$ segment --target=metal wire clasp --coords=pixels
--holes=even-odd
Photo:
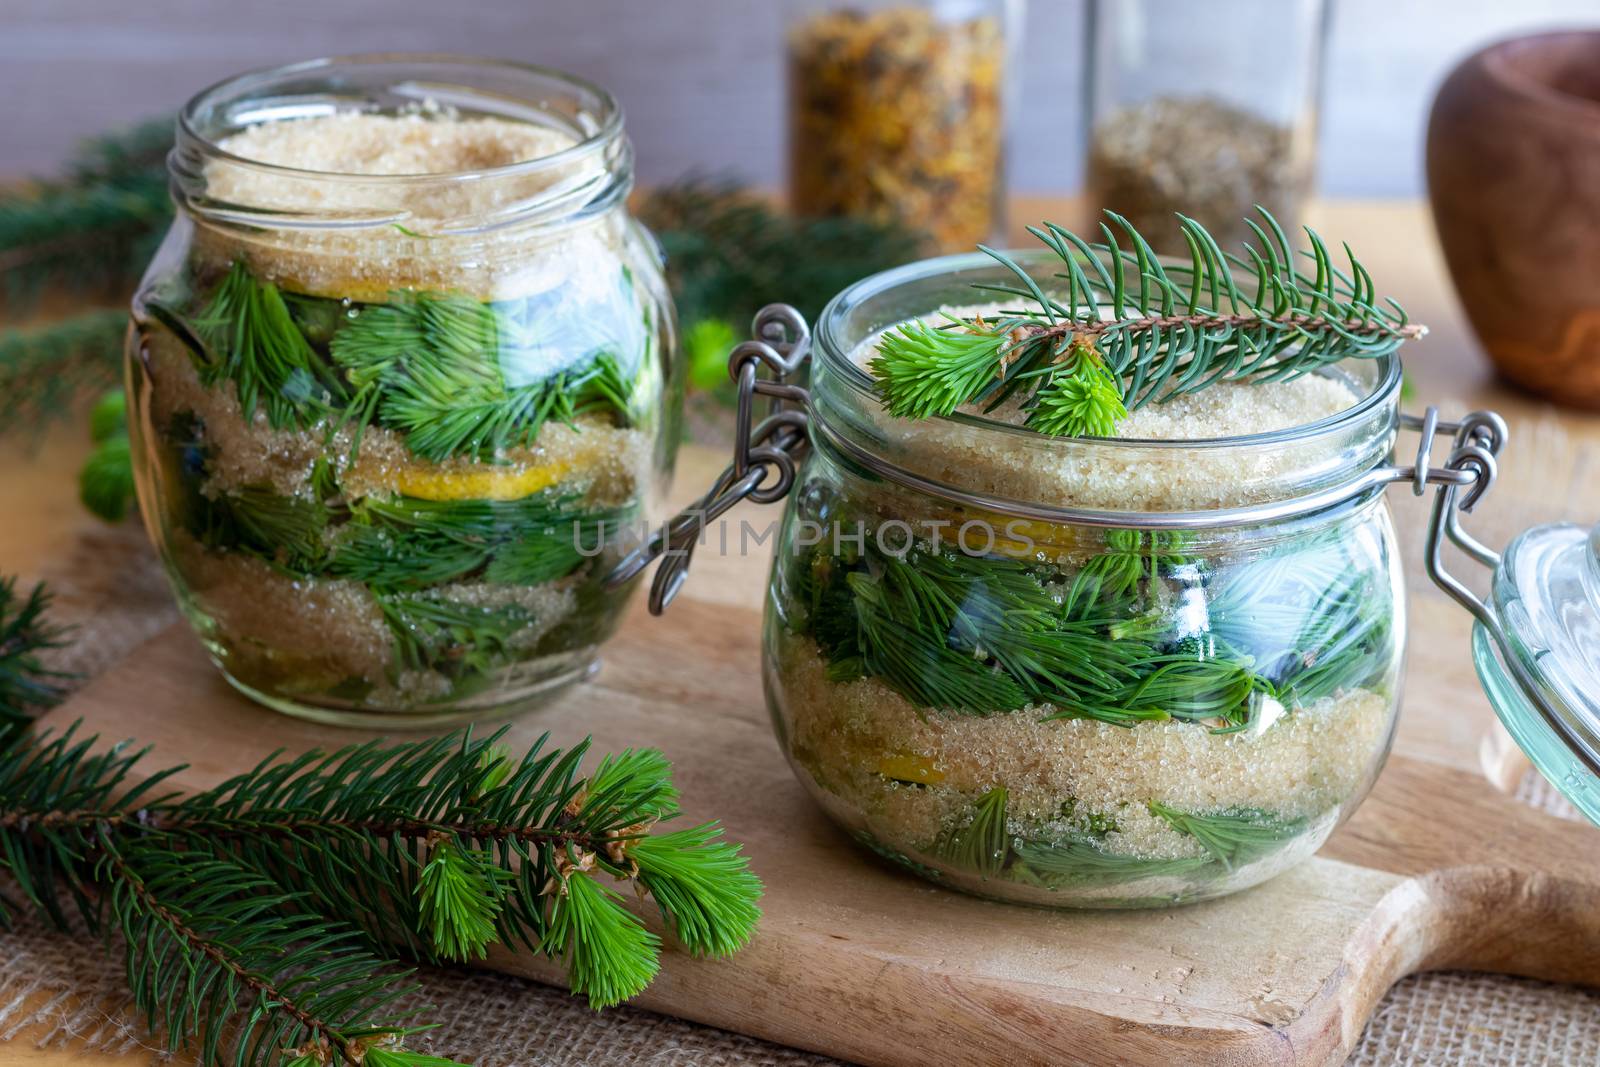
[[[1491,569],[1499,565],[1499,555],[1473,538],[1461,525],[1460,513],[1470,512],[1496,478],[1496,457],[1508,438],[1505,420],[1493,412],[1472,412],[1456,423],[1439,422],[1436,409],[1429,407],[1422,418],[1402,416],[1404,425],[1417,427],[1422,434],[1417,453],[1419,471],[1426,462],[1436,432],[1454,433],[1453,447],[1443,470],[1455,473],[1455,479],[1427,479],[1439,485],[1432,508],[1424,550],[1426,572],[1432,581],[1467,609],[1499,639],[1500,627],[1492,608],[1447,569],[1442,558],[1446,542],[1453,543],[1474,560]],[[1419,496],[1424,489],[1420,475],[1414,490]]]
[[[781,500],[794,485],[798,464],[809,448],[809,391],[787,379],[800,371],[810,356],[808,325],[798,311],[787,304],[771,304],[760,310],[753,320],[752,338],[737,345],[729,356],[729,374],[737,386],[737,409],[733,459],[708,492],[657,530],[638,548],[626,555],[607,577],[607,586],[616,587],[633,579],[655,559],[662,559],[651,585],[648,605],[652,614],[660,615],[685,582],[695,547],[702,542],[707,526],[744,498],[767,504]],[[766,412],[759,422],[754,421],[758,396],[766,398]]]

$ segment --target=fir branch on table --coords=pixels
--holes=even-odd
[[[1308,228],[1309,250],[1297,255],[1275,218],[1261,209],[1261,222],[1246,220],[1257,244],[1245,246],[1244,257],[1224,252],[1201,224],[1179,215],[1179,225],[1191,253],[1188,264],[1163,263],[1129,221],[1110,211],[1095,245],[1054,224],[1028,228],[1063,264],[1053,281],[1042,283],[1006,253],[979,246],[1017,278],[1017,284],[977,285],[978,290],[1021,299],[1027,306],[934,327],[918,321],[886,333],[870,366],[890,414],[911,419],[947,415],[970,403],[989,409],[1020,395],[1029,426],[1047,434],[1108,436],[1128,411],[1225,382],[1260,383],[1288,380],[1347,359],[1377,359],[1423,333],[1392,300],[1379,301],[1371,276],[1346,245],[1347,269],[1338,267],[1322,239]],[[1310,274],[1295,265],[1303,259],[1313,264]]]
[[[566,963],[570,987],[600,1009],[638,994],[656,973],[661,942],[600,878],[629,884],[655,905],[683,948],[697,956],[725,957],[744,946],[759,919],[760,883],[715,822],[663,831],[679,813],[668,761],[655,749],[625,750],[582,772],[589,742],[562,750],[541,737],[518,759],[502,741],[506,729],[479,740],[469,731],[395,745],[380,741],[288,758],[279,753],[208,791],[180,796],[169,783],[184,767],[150,768],[150,749],[81,737],[76,724],[60,732],[13,729],[0,737],[0,866],[22,901],[0,897],[0,923],[10,925],[23,905],[70,934],[73,910],[91,931],[121,931],[134,1004],[172,1051],[187,1050],[205,1067],[449,1067],[453,1062],[404,1047],[428,1026],[395,1004],[416,991],[394,954],[430,962],[479,960],[491,943],[524,946]],[[0,580],[0,717],[18,721],[59,697],[58,676],[39,666],[37,652],[60,645],[63,633],[43,618],[49,600],[41,587],[19,603],[13,579]]]
[[[11,432],[36,433],[69,410],[76,399],[115,382],[128,319],[125,309],[93,309],[65,319],[33,326],[0,330],[0,436]]]
[[[16,577],[0,576],[0,746],[9,743],[31,720],[33,714],[56,703],[63,694],[62,684],[71,676],[46,666],[40,657],[41,653],[64,647],[69,631],[45,618],[52,598],[43,583],[34,586],[25,596],[19,594]]]
[[[788,215],[733,180],[693,176],[643,194],[637,216],[655,233],[666,254],[668,280],[676,302],[692,384],[698,388],[731,396],[726,368],[728,348],[741,337],[754,314],[767,303],[788,302],[813,321],[827,301],[850,284],[870,274],[915,260],[928,253],[927,236],[903,226],[854,218],[813,219]]]
[[[76,291],[124,292],[133,288],[171,217],[172,208],[167,189],[165,157],[172,144],[172,120],[155,120],[83,144],[67,165],[65,175],[0,195],[0,284],[13,307],[27,305],[47,286],[63,286]]]
[[[176,847],[158,835],[119,836],[106,828],[94,839],[100,858],[92,877],[105,898],[104,908],[127,945],[127,980],[136,1007],[164,1037],[169,1054],[193,1045],[202,1064],[372,1064],[371,1048],[384,1046],[393,1063],[411,1066],[448,1062],[404,1049],[400,1042],[424,1028],[407,1025],[414,1014],[389,1007],[405,991],[403,973],[372,953],[361,935],[350,926],[300,910],[305,902],[250,868]]]
[[[293,1062],[355,1064],[376,1043],[402,1057],[397,1044],[419,1029],[387,1007],[411,988],[386,955],[393,950],[424,961],[481,959],[489,943],[520,944],[567,963],[571,988],[597,1007],[611,1006],[641,991],[657,970],[660,942],[599,878],[630,882],[654,901],[682,945],[694,955],[725,956],[744,946],[758,918],[759,881],[714,824],[661,832],[678,811],[667,760],[653,750],[627,750],[580,774],[588,744],[561,751],[540,738],[520,760],[508,756],[497,735],[475,740],[468,731],[394,746],[378,742],[292,758],[270,757],[253,770],[196,795],[164,793],[175,768],[157,771],[135,786],[149,752],[120,746],[105,750],[69,730],[23,739],[0,751],[0,866],[15,878],[24,899],[57,925],[68,925],[58,899],[66,893],[94,929],[110,923],[126,933],[129,979],[138,1006],[172,1046],[198,1050],[203,1064]]]

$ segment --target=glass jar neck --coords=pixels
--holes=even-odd
[[[357,235],[375,229],[404,238],[449,238],[459,242],[509,229],[565,227],[623,205],[633,181],[632,149],[624,134],[621,110],[607,91],[575,77],[547,68],[450,56],[387,54],[323,59],[237,76],[199,93],[181,111],[169,167],[174,197],[181,209],[207,226]],[[524,161],[446,173],[376,174],[301,168],[246,158],[227,149],[228,138],[261,124],[352,114],[413,117],[420,122],[443,119],[493,119],[550,131],[553,150]]]
[[[1355,495],[1368,491],[1363,478],[1391,456],[1399,423],[1400,365],[1394,356],[1350,362],[1325,372],[1347,386],[1356,401],[1335,415],[1304,425],[1249,436],[1193,440],[1150,440],[1053,437],[975,414],[917,420],[895,419],[885,411],[857,352],[885,329],[907,319],[985,302],[984,293],[972,287],[1009,284],[1009,272],[985,254],[970,254],[923,261],[864,279],[837,296],[819,318],[813,342],[813,435],[820,449],[878,476],[984,509],[1055,521],[1182,527],[1215,521],[1249,523],[1251,512],[1262,512],[1264,519],[1316,510],[1300,502],[1339,501],[1342,486]],[[1048,277],[1059,264],[1048,252],[1020,251],[1009,254],[1036,277]]]

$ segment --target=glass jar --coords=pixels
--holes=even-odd
[[[1259,204],[1269,210],[1293,234],[1314,176],[1320,87],[1329,12],[1327,0],[1227,0],[1199,5],[1181,0],[1089,0],[1086,33],[1090,55],[1086,116],[1087,146],[1086,206],[1093,219],[1105,208],[1122,214],[1150,239],[1158,252],[1184,254],[1187,250],[1173,216],[1180,212],[1202,222],[1222,246],[1231,249],[1252,236],[1243,223]]]
[[[1009,111],[1011,55],[1007,48],[1020,24],[1020,0],[796,0],[787,37],[789,123],[788,144],[791,208],[804,217],[859,216],[925,230],[938,251],[966,249],[1004,230],[1005,122]]]
[[[1367,791],[1390,745],[1400,689],[1404,600],[1390,517],[1378,485],[1331,506],[1259,520],[1251,510],[1340,484],[1389,455],[1397,428],[1398,363],[1390,357],[1337,371],[1360,400],[1339,417],[1289,432],[1197,442],[1054,438],[973,415],[918,421],[890,418],[851,353],[888,324],[969,301],[972,284],[1004,284],[1004,268],[979,255],[921,263],[847,289],[825,312],[812,343],[811,455],[797,479],[779,537],[764,635],[765,688],[781,745],[799,777],[832,818],[874,850],[957,889],[1016,901],[1110,907],[1204,899],[1257,883],[1314,852]],[[1021,263],[1048,277],[1049,252]]]
[[[628,593],[602,582],[620,538],[603,534],[650,511],[673,463],[681,398],[674,321],[656,244],[626,211],[633,167],[618,105],[603,89],[554,70],[449,57],[376,55],[319,61],[240,76],[200,93],[182,110],[170,166],[178,215],[135,297],[127,365],[136,478],[142,511],[183,609],[214,660],[234,686],[271,707],[323,721],[425,725],[519,709],[587,674]]]
[[[710,492],[622,562],[613,578],[628,580],[660,555],[650,608],[659,614],[683,584],[694,547],[735,502],[787,500],[769,583],[762,646],[764,688],[779,742],[795,773],[829,816],[863,846],[937,883],[995,899],[1102,909],[1201,901],[1255,884],[1312,854],[1366,796],[1387,755],[1396,723],[1406,640],[1404,583],[1384,488],[1399,481],[1435,494],[1424,563],[1431,578],[1477,617],[1473,654],[1491,704],[1541,772],[1590,817],[1600,823],[1600,644],[1600,534],[1565,525],[1526,530],[1501,557],[1474,540],[1460,523],[1491,485],[1507,426],[1494,412],[1472,412],[1455,423],[1399,413],[1400,365],[1392,350],[1320,365],[1302,379],[1304,405],[1276,431],[1170,440],[1050,436],[980,414],[893,419],[862,363],[886,328],[962,306],[1023,274],[1047,278],[1061,260],[1045,250],[927,260],[858,281],[827,305],[813,337],[792,307],[767,307],[729,361],[740,392],[734,461]],[[1443,563],[1449,545],[1495,571],[1488,598],[1475,596]],[[1418,433],[1412,462],[1394,461],[1401,429]],[[1258,401],[1238,398],[1241,425],[1261,417]],[[1442,467],[1431,458],[1442,434],[1454,435]],[[791,380],[810,362],[809,390]]]

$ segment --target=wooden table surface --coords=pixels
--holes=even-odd
[[[1471,408],[1492,407],[1507,417],[1513,431],[1502,478],[1519,502],[1529,499],[1541,465],[1600,445],[1600,416],[1559,411],[1501,386],[1471,337],[1448,282],[1425,206],[1410,202],[1333,202],[1315,205],[1310,222],[1331,242],[1345,241],[1358,251],[1383,293],[1402,301],[1414,319],[1430,326],[1428,338],[1406,347],[1405,364],[1412,391],[1411,408],[1437,403],[1446,417]],[[89,448],[80,420],[56,428],[33,450],[11,441],[3,445],[7,472],[0,485],[0,572],[37,574],[71,543],[75,531],[91,521],[77,503],[75,472]],[[1448,729],[1408,729],[1403,714],[1395,750],[1416,757],[1484,770],[1503,785],[1515,779],[1522,764],[1505,760],[1488,705],[1471,685],[1463,685],[1460,718]],[[1406,559],[1413,595],[1413,672],[1408,685],[1437,684],[1442,673],[1460,671],[1463,679],[1471,677],[1466,614],[1426,588],[1419,556]],[[1492,547],[1530,519],[1561,516],[1567,504],[1564,485],[1556,482],[1541,507],[1495,510],[1496,493],[1485,498],[1479,527]],[[759,602],[762,560],[718,558],[708,546],[695,558],[697,571],[736,571],[742,581],[710,582],[746,604]],[[33,1047],[34,1034],[22,1033],[0,1047],[0,1065],[128,1062],[66,1050],[41,1050]],[[682,456],[676,496],[684,499],[700,490],[725,460],[716,450],[691,445]],[[1396,489],[1393,504],[1404,545],[1412,551],[1427,505]],[[1021,199],[1013,204],[1018,223],[1047,218],[1072,219],[1070,202]],[[1587,518],[1600,518],[1600,507]]]

